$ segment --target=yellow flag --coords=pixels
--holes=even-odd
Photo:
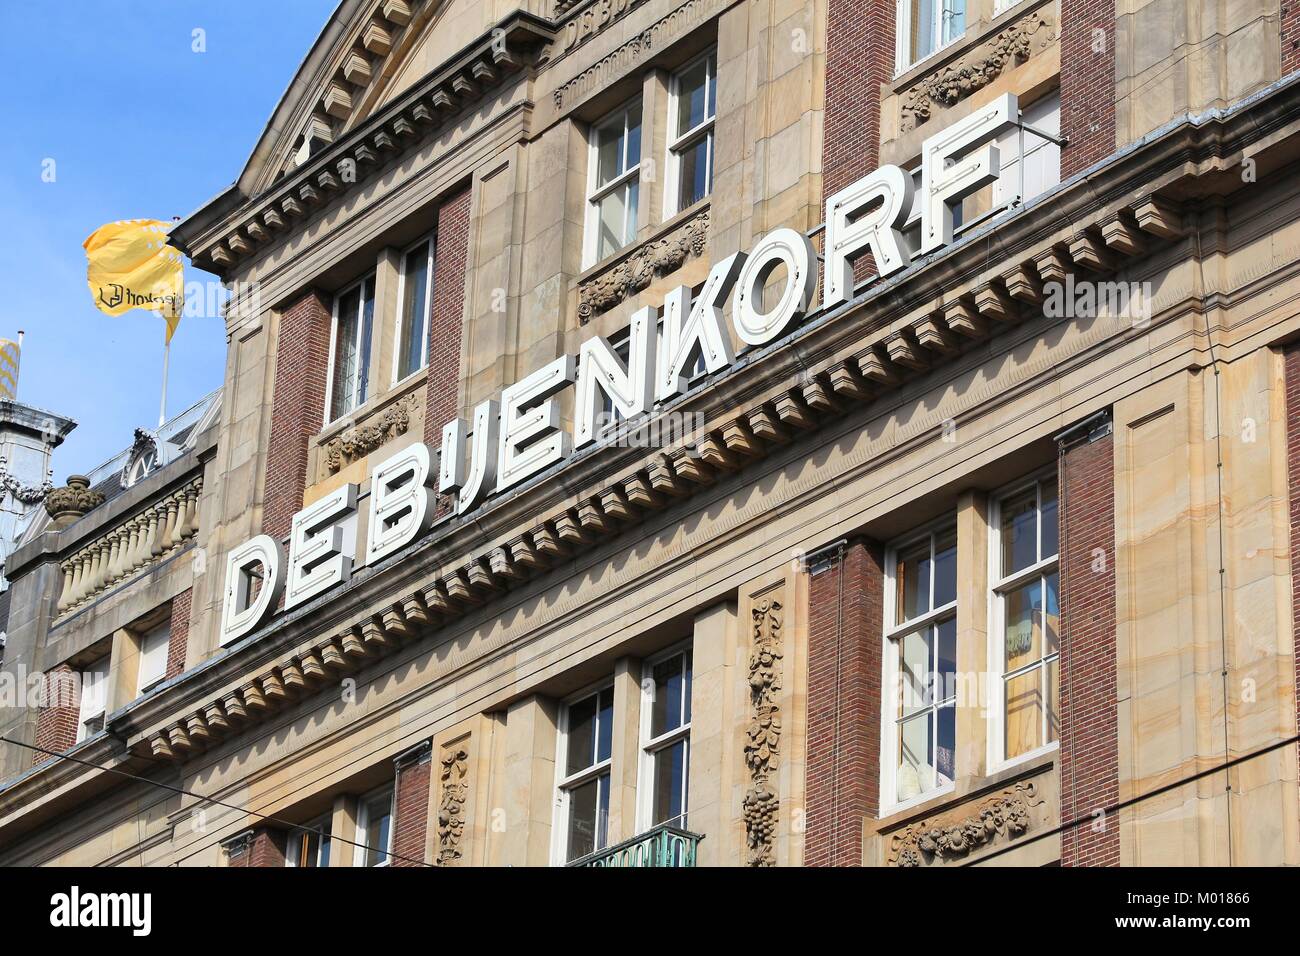
[[[0,400],[13,400],[16,395],[20,356],[20,343],[10,339],[0,338]]]
[[[137,219],[105,224],[83,242],[88,262],[88,284],[97,308],[109,315],[118,315],[137,308],[159,313],[167,323],[166,342],[170,340],[180,319],[184,298],[183,270],[181,253],[166,242],[170,224],[157,220]]]

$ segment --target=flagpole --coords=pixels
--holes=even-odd
[[[162,370],[162,384],[160,408],[160,412],[158,425],[160,429],[165,421],[167,387],[170,343],[169,337],[165,342]]]

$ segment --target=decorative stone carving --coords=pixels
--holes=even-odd
[[[998,840],[1013,840],[1027,832],[1031,824],[1031,808],[1044,802],[1032,781],[1022,781],[981,803],[974,813],[944,822],[940,819],[915,823],[894,834],[891,839],[888,866],[915,867],[953,860],[967,855]]]
[[[79,475],[70,475],[66,486],[51,490],[46,497],[45,507],[53,522],[56,529],[65,528],[94,508],[103,503],[105,499],[103,494],[90,489],[88,477]]]
[[[709,212],[705,210],[679,225],[671,234],[638,247],[607,271],[591,278],[580,287],[578,315],[581,323],[586,324],[592,317],[613,307],[630,296],[647,288],[656,277],[666,275],[681,267],[689,257],[703,255],[706,246],[709,226]]]
[[[968,52],[957,61],[930,75],[904,94],[901,110],[901,132],[909,132],[930,119],[933,104],[950,107],[990,83],[1006,69],[1024,62],[1036,51],[1047,47],[1056,37],[1055,27],[1039,12],[1035,12],[1014,24],[977,48]]]
[[[441,759],[440,782],[440,793],[437,836],[438,846],[437,865],[443,866],[450,865],[462,857],[460,846],[463,835],[465,807],[468,793],[467,774],[468,753],[462,745],[444,751]]]
[[[48,474],[44,482],[40,485],[29,485],[24,483],[15,476],[10,474],[7,469],[7,460],[0,455],[0,495],[7,493],[11,495],[19,502],[25,504],[35,504],[45,499],[53,490],[52,473]]]
[[[327,467],[330,474],[336,473],[348,464],[369,454],[390,440],[406,433],[410,426],[411,416],[417,400],[412,392],[384,410],[375,420],[349,428],[325,445]]]
[[[746,830],[749,867],[769,867],[775,865],[774,846],[779,810],[779,799],[772,785],[779,755],[782,725],[777,693],[781,688],[782,637],[782,604],[777,600],[762,600],[753,607],[752,646],[748,664],[751,713],[746,731],[745,756],[751,784],[743,800],[743,814]]]

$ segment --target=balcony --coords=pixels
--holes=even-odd
[[[666,824],[661,825],[623,842],[570,862],[567,866],[576,867],[695,867],[698,844],[703,836]]]

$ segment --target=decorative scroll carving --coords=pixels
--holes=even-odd
[[[88,477],[79,475],[71,475],[66,486],[49,491],[45,501],[46,510],[57,527],[65,527],[105,501],[104,494],[90,489]]]
[[[916,86],[906,92],[901,109],[901,130],[908,132],[927,121],[931,115],[933,104],[949,107],[989,84],[1006,69],[1024,62],[1037,50],[1047,47],[1056,37],[1054,26],[1038,11],[1016,23],[975,49],[968,52],[956,62],[925,78]]]
[[[1028,831],[1031,824],[1031,808],[1044,802],[1032,781],[1022,781],[981,803],[974,813],[947,822],[924,821],[913,824],[894,834],[891,839],[888,866],[916,867],[963,857],[980,848],[994,843],[998,838],[1013,840]]]
[[[330,474],[336,473],[348,464],[369,454],[390,440],[406,433],[410,426],[411,416],[416,404],[416,395],[412,392],[384,410],[375,420],[349,428],[327,443],[325,447],[327,466]]]
[[[743,815],[746,829],[749,867],[767,867],[775,865],[774,845],[779,809],[779,799],[772,785],[772,777],[776,770],[781,738],[781,715],[776,694],[781,688],[782,637],[782,604],[776,600],[763,600],[753,607],[753,641],[748,666],[751,712],[746,734],[745,755],[751,783],[743,802]]]
[[[580,287],[578,315],[581,323],[585,324],[594,316],[611,308],[630,296],[647,288],[655,278],[676,271],[689,257],[702,255],[706,247],[710,213],[706,210],[680,224],[670,235],[642,245],[607,271],[588,280]]]
[[[467,774],[468,753],[464,747],[455,747],[444,752],[441,759],[440,782],[440,793],[437,836],[438,842],[437,864],[441,866],[450,865],[462,857],[460,845],[463,836],[465,805],[468,793]]]

